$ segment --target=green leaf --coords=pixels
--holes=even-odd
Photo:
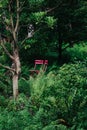
[[[53,28],[53,26],[57,25],[56,24],[56,19],[55,18],[51,16],[47,16],[45,19],[46,24],[47,22],[48,27]]]

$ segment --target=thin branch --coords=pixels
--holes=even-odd
[[[27,35],[25,38],[21,43],[22,46],[26,40],[31,38],[28,37]],[[40,29],[40,28],[36,30],[32,35],[36,35],[34,34],[40,30]]]
[[[69,47],[70,47],[70,44],[68,45],[61,50],[63,51]]]
[[[21,5],[21,7],[19,9],[20,13],[22,11],[23,7],[24,3],[25,5],[25,0]]]
[[[23,25],[23,24],[19,26],[19,30],[23,27],[27,27],[29,25],[27,24]]]
[[[5,46],[2,40],[1,43],[0,43],[6,54],[13,60],[14,60],[14,58],[9,52]]]
[[[13,17],[12,14],[10,14],[10,18],[12,29],[13,31],[14,29]]]
[[[47,10],[44,12],[48,13],[54,10],[60,6],[58,4],[57,6]]]
[[[61,1],[58,5],[52,8],[45,11],[47,13],[48,13],[54,10],[59,7],[62,3]]]
[[[14,25],[12,13],[11,5],[12,3],[11,2],[13,1],[9,1],[9,7],[10,17],[10,21],[11,25],[10,30],[13,31],[14,29]],[[12,32],[11,31],[11,33],[12,33]]]
[[[16,71],[8,66],[2,65],[0,62],[0,66],[11,71],[15,71],[14,72]]]
[[[69,45],[68,45],[61,50],[63,51],[69,47],[71,46]]]
[[[25,43],[24,42],[28,39],[28,36],[24,37],[26,38],[21,42],[21,45]]]
[[[16,0],[17,4],[17,17],[15,29],[15,32],[17,32],[19,24],[19,8],[20,10],[19,5],[19,0]]]

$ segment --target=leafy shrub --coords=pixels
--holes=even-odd
[[[38,105],[44,108],[44,113],[43,118],[45,118],[45,120],[44,125],[45,123],[49,124],[50,121],[55,120],[62,118],[71,126],[73,126],[74,123],[76,127],[79,127],[79,126],[80,120],[79,122],[80,117],[78,118],[78,113],[79,113],[84,110],[86,104],[86,100],[87,96],[86,97],[87,92],[86,90],[87,82],[87,78],[86,80],[87,74],[86,70],[87,68],[87,63],[85,62],[83,63],[79,62],[75,63],[77,64],[70,64],[68,65],[66,64],[61,67],[60,70],[56,71],[51,71],[47,76],[41,75],[39,75],[36,79],[32,79],[30,80],[31,92],[31,96],[38,106]],[[86,127],[85,126],[80,124],[81,125],[80,127],[82,128]],[[49,114],[45,114],[46,111]],[[76,121],[78,120],[78,122]]]
[[[73,46],[75,47],[71,48],[67,48],[63,55],[63,60],[62,58],[63,62],[70,62],[81,61],[85,61],[83,60],[87,59],[87,44],[85,43],[81,44],[77,44]]]
[[[87,112],[86,108],[87,100],[87,92],[86,88],[87,84],[87,71],[86,73],[87,67],[87,63],[86,61],[82,63],[78,62],[74,64],[65,64],[57,70],[50,71],[47,75],[41,74],[39,74],[36,78],[30,77],[29,82],[27,79],[27,85],[29,85],[30,89],[30,96],[25,96],[24,94],[20,94],[16,102],[15,102],[11,99],[9,100],[8,105],[3,108],[1,106],[0,111],[0,130],[12,130],[10,129],[16,130],[14,129],[23,130],[51,130],[49,129],[56,130],[83,130],[87,128],[87,116],[86,118]],[[21,83],[22,85],[22,80]]]
[[[23,93],[27,95],[28,97],[30,94],[30,89],[28,81],[24,78],[20,78],[19,83],[19,93]]]

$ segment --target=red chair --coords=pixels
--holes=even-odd
[[[45,72],[47,68],[48,62],[48,60],[35,60],[35,64],[34,62],[35,66],[34,64],[34,69],[30,70],[30,73],[31,75],[38,74],[41,72],[39,71],[44,72]]]

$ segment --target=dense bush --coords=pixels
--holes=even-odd
[[[74,64],[65,64],[57,70],[58,69],[51,71],[46,75],[42,74],[40,74],[36,77],[35,78],[31,77],[26,81],[26,78],[25,81],[29,87],[29,89],[24,90],[30,93],[27,97],[23,94],[20,94],[16,102],[15,102],[11,99],[9,99],[9,103],[7,100],[6,103],[8,105],[4,105],[4,109],[1,105],[0,112],[0,130],[83,130],[87,129],[87,116],[86,118],[87,112],[86,106],[87,102],[87,92],[86,88],[87,84],[87,64],[86,62],[82,63],[78,62]],[[0,97],[0,102],[3,101],[3,97]],[[22,80],[21,86],[22,84],[25,86],[23,82]]]
[[[87,57],[87,43],[82,43],[84,44],[80,43],[82,44],[76,44],[71,48],[67,48],[65,52],[64,50],[62,61],[65,62],[71,62],[80,61],[84,61]]]
[[[74,64],[64,65],[62,66],[59,71],[50,72],[47,76],[46,78],[45,76],[41,77],[41,76],[35,80],[36,79],[31,79],[34,80],[32,86],[31,84],[32,88],[31,89],[33,97],[38,99],[38,102],[37,103],[41,102],[42,108],[45,108],[49,114],[47,114],[47,119],[46,123],[49,122],[51,118],[51,122],[52,120],[56,120],[62,118],[72,126],[75,124],[76,125],[80,124],[79,123],[77,124],[78,117],[78,113],[84,109],[86,104],[86,100],[87,96],[86,97],[87,92],[86,90],[87,82],[86,75],[87,77],[86,68],[87,70],[86,63],[76,63],[78,64]],[[39,101],[40,98],[41,101]],[[84,125],[80,126],[83,127],[83,126]],[[49,121],[48,120],[49,118]]]

